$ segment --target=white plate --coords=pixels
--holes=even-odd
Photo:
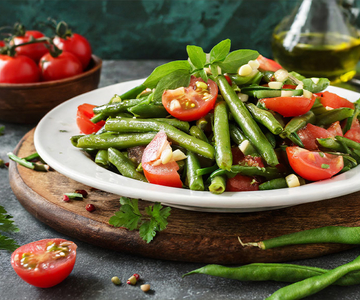
[[[37,151],[44,160],[53,168],[64,175],[89,186],[123,196],[161,202],[167,205],[191,210],[215,212],[244,212],[268,210],[322,200],[344,195],[360,190],[360,166],[330,179],[305,185],[300,187],[265,191],[237,192],[226,192],[220,195],[216,195],[209,192],[192,191],[185,189],[167,187],[141,182],[121,176],[98,166],[78,149],[71,144],[70,137],[79,133],[76,123],[76,116],[77,106],[84,103],[99,105],[107,103],[114,94],[120,94],[143,82],[144,79],[117,84],[86,93],[69,100],[58,106],[48,113],[40,122],[35,131],[34,142]],[[360,98],[360,94],[344,89],[329,86],[328,90],[336,93],[354,102]]]

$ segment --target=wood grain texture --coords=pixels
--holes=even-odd
[[[263,250],[250,247],[242,247],[236,238],[240,236],[244,242],[252,242],[302,230],[332,225],[353,226],[360,226],[360,220],[356,212],[360,211],[360,193],[355,193],[342,197],[270,211],[232,214],[196,212],[172,208],[167,229],[157,234],[154,240],[148,244],[139,237],[138,232],[114,227],[108,224],[109,219],[119,207],[119,200],[120,196],[91,188],[75,181],[55,171],[45,172],[37,172],[23,167],[11,162],[9,170],[10,174],[10,183],[15,195],[26,210],[38,219],[59,232],[95,245],[106,248],[158,259],[192,262],[230,264],[242,264],[254,262],[281,262],[316,257],[345,250],[355,246],[335,244],[320,244],[289,246],[275,249]],[[34,129],[24,136],[14,151],[18,156],[24,157],[36,151],[33,142]],[[85,189],[89,194],[87,198],[82,201],[63,202],[62,197],[64,193],[71,192],[77,189]],[[93,203],[96,207],[96,211],[90,213],[85,210],[86,203]],[[139,201],[139,206],[142,210],[150,203],[145,201]]]

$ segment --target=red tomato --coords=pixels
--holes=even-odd
[[[90,119],[94,116],[93,109],[97,105],[93,105],[85,103],[79,106],[78,105],[77,116],[77,120],[76,118],[77,125],[82,133],[87,134],[89,134],[94,133],[98,131],[104,126],[105,122],[106,121],[101,121],[95,124]]]
[[[5,46],[6,45],[4,41],[0,41],[0,48]]]
[[[28,57],[21,55],[17,55],[13,57],[6,55],[0,55],[0,83],[32,83],[40,81],[40,72],[38,67],[34,61]]]
[[[259,183],[254,177],[237,174],[235,177],[227,179],[226,187],[226,191],[254,191],[258,190]]]
[[[344,137],[345,137],[354,141],[360,143],[360,125],[358,119],[354,119],[352,123],[351,128],[345,133]]]
[[[18,55],[24,55],[29,57],[35,61],[35,62],[39,62],[40,58],[44,55],[49,52],[49,51],[45,45],[45,41],[40,43],[35,43],[17,47],[16,48],[15,50]],[[44,34],[39,31],[33,30],[29,30],[27,31],[26,31],[24,36],[18,36],[14,37],[13,42],[13,44],[17,45],[28,42],[33,38],[36,39],[44,37]]]
[[[53,40],[54,43],[57,47],[65,52],[70,52],[76,56],[81,62],[83,67],[83,70],[87,67],[89,63],[91,58],[92,52],[91,46],[87,39],[81,35],[73,32],[72,36],[64,38],[58,37],[60,36],[56,36]]]
[[[304,179],[312,181],[316,181],[330,178],[334,175],[341,171],[344,165],[342,156],[334,155],[317,151],[311,151],[295,146],[287,147],[286,150],[288,158],[290,165],[295,172]]]
[[[302,142],[304,146],[307,150],[319,150],[318,145],[316,139],[319,138],[323,138],[334,137],[338,135],[342,136],[342,132],[341,127],[339,121],[338,121],[334,123],[327,129],[320,127],[314,125],[309,123],[303,128],[298,131],[298,135]]]
[[[233,159],[233,165],[255,166],[260,168],[264,167],[264,164],[260,156],[254,156],[248,155],[244,156],[244,155],[241,150],[237,147],[233,147],[231,148]]]
[[[83,71],[82,64],[76,56],[71,53],[67,52],[62,52],[58,57],[54,57],[49,53],[46,54],[40,59],[39,66],[41,70],[41,76],[44,81],[58,80],[74,76],[82,73]]]
[[[280,69],[282,69],[282,66],[273,60],[271,59],[269,59],[261,55],[258,56],[257,61],[260,63],[259,70],[264,71],[270,71],[274,72]]]
[[[267,109],[272,110],[279,113],[285,117],[290,117],[302,115],[308,112],[311,108],[315,101],[316,97],[314,94],[311,99],[302,96],[284,97],[265,98],[258,100],[264,104]]]
[[[63,239],[56,238],[41,240],[24,245],[14,251],[11,256],[11,265],[20,278],[21,278],[26,282],[37,287],[46,288],[54,286],[63,281],[72,272],[76,259],[76,249],[77,247],[75,243]]]
[[[326,91],[324,92],[323,92],[316,94],[320,99],[321,104],[325,107],[330,107],[335,109],[337,108],[344,107],[348,107],[352,109],[354,109],[354,104],[348,100],[344,98],[337,95],[337,94]]]
[[[217,98],[218,92],[218,88],[215,82],[209,79],[207,83],[207,89],[197,88],[196,82],[205,82],[200,78],[192,77],[190,83],[188,87],[181,87],[174,90],[168,90],[164,91],[162,98],[162,102],[167,112],[178,119],[185,121],[193,121],[198,119],[206,115],[210,111],[214,108],[215,102]]]
[[[182,184],[179,173],[177,171],[179,168],[178,164],[174,161],[171,161],[165,164],[160,163],[160,164],[155,163],[160,157],[163,151],[170,146],[169,142],[168,142],[166,133],[164,131],[160,131],[148,145],[145,149],[142,158],[142,167],[146,178],[150,183],[167,186],[173,187],[177,187],[181,188]]]

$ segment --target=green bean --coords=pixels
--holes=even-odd
[[[316,139],[318,143],[321,147],[345,153],[346,149],[342,146],[342,144],[335,140],[337,139],[334,138],[318,138]]]
[[[218,79],[218,84],[222,95],[234,117],[235,120],[245,134],[250,140],[257,150],[267,163],[268,165],[273,166],[277,165],[279,163],[276,155],[274,150],[271,145],[266,138],[253,118],[243,102],[239,99],[234,91],[227,82],[226,78],[219,74]]]
[[[283,131],[283,127],[281,125],[275,117],[271,112],[257,107],[254,103],[249,103],[246,105],[256,121],[263,125],[270,130],[273,134],[277,135],[281,133]]]
[[[352,116],[354,112],[354,110],[350,108],[346,107],[342,107],[340,108],[329,110],[326,112],[316,116],[316,125],[320,126],[325,125],[329,125],[337,121],[341,121]]]
[[[341,142],[345,145],[351,148],[358,150],[360,150],[360,143],[354,141],[345,137],[341,136],[337,136],[334,138],[340,142]]]
[[[176,128],[175,127],[165,123],[156,121],[149,119],[140,119],[122,118],[120,119],[112,118],[107,121],[105,126],[106,130],[112,131],[123,132],[136,132],[157,131],[164,130],[167,135],[169,139],[183,147],[188,150],[201,155],[207,158],[214,159],[215,151],[212,145],[187,134]]]
[[[330,270],[315,267],[291,264],[273,263],[254,263],[236,267],[230,267],[212,264],[200,268],[189,272],[183,275],[182,277],[197,274],[202,274],[219,277],[243,281],[267,281],[290,282],[297,282],[308,278],[327,273]],[[360,284],[360,271],[356,272],[350,273],[339,279],[333,283],[334,285],[345,286]]]
[[[121,100],[133,99],[135,98],[142,92],[146,89],[146,85],[145,87],[142,83],[141,85],[135,87],[120,95]]]
[[[103,149],[98,151],[95,157],[95,163],[105,168],[107,168],[111,165],[110,164],[108,157],[108,150]]]
[[[130,99],[128,100],[124,100],[124,101],[107,104],[95,107],[92,111],[96,114],[100,114],[100,113],[104,116],[116,116],[116,114],[123,112],[127,112],[129,108],[130,108],[142,102],[144,100],[142,99]]]
[[[18,157],[14,153],[10,152],[6,154],[10,159],[14,161],[20,165],[33,170],[39,171],[43,171],[47,172],[50,169],[48,165],[44,164],[40,164],[28,161],[26,159]]]
[[[186,164],[187,168],[186,167],[187,182],[190,189],[191,190],[203,191],[204,189],[204,185],[203,181],[202,176],[197,174],[197,170],[201,169],[200,168],[200,164],[197,158],[196,154],[190,151],[187,152]]]
[[[229,125],[230,136],[233,142],[238,145],[240,146],[243,142],[247,141],[247,145],[245,150],[243,151],[244,155],[250,155],[255,157],[259,157],[260,155],[251,143],[244,135],[238,127],[231,123]]]
[[[247,84],[254,84],[252,83],[258,84],[262,77],[263,77],[263,73],[259,72],[255,73],[257,74],[254,74],[246,76],[241,76],[237,74],[228,74],[228,75],[233,82],[237,85],[239,86]]]
[[[209,177],[212,178],[222,175],[226,175],[229,177],[233,177],[237,174],[239,174],[249,176],[262,176],[269,180],[271,179],[278,178],[284,175],[275,167],[262,167],[264,168],[247,166],[237,165],[233,165],[230,171],[227,171],[222,169],[218,169],[211,173]]]
[[[342,265],[323,274],[319,275],[309,278],[303,280],[292,284],[278,290],[266,299],[271,300],[278,299],[285,300],[300,299],[314,294],[322,290],[328,286],[334,283],[342,277],[347,274],[354,271],[358,271],[360,268],[360,256],[356,258],[356,259],[349,263]]]
[[[130,112],[136,117],[143,118],[149,118],[160,117],[162,118],[168,116],[169,114],[166,110],[163,105],[156,104],[147,102],[142,102],[127,109]]]
[[[174,118],[153,118],[152,120],[161,122],[166,123],[175,127],[185,132],[189,132],[189,130],[190,126],[188,122],[179,120]]]
[[[108,150],[108,158],[109,162],[115,166],[117,168],[121,175],[138,180],[145,182],[147,182],[147,181],[144,175],[136,171],[136,167],[134,166],[133,162],[118,150],[114,148],[110,147]]]
[[[246,243],[242,245],[247,246],[256,246],[262,249],[268,249],[290,245],[301,244],[324,243],[331,243],[354,244],[360,244],[360,227],[329,226],[325,226],[327,227],[323,227],[296,232],[269,239],[254,243]]]
[[[274,189],[287,188],[288,186],[285,178],[281,177],[282,178],[276,178],[265,182],[259,185],[259,190],[269,190]]]
[[[210,167],[207,167],[199,169],[196,171],[197,175],[202,175],[200,176],[204,175],[209,174],[217,170],[218,170],[218,166],[216,164]]]
[[[117,149],[125,149],[130,147],[146,145],[149,144],[156,134],[156,132],[138,133],[130,133],[120,134],[112,132],[108,132],[98,135],[89,135],[77,136],[71,139],[73,145],[79,148],[92,148],[100,150],[101,149],[108,149],[109,147],[113,147]]]
[[[226,178],[223,176],[216,176],[212,178],[211,179],[211,183],[209,187],[209,191],[212,193],[216,194],[220,194],[224,192],[225,192],[226,188]]]
[[[304,149],[304,145],[300,138],[296,132],[292,132],[291,134],[286,137],[289,139],[295,144],[300,147],[303,147]]]
[[[316,119],[315,114],[311,111],[308,112],[300,116],[294,117],[287,123],[282,133],[280,133],[280,137],[284,138],[284,139],[288,137],[291,133],[296,132],[300,129],[304,127],[307,123],[314,123]]]
[[[360,112],[360,106],[359,99],[354,103],[355,107],[353,115],[351,117],[347,118],[346,123],[343,129],[343,134],[345,134],[351,128],[353,121],[357,119]]]
[[[189,131],[190,135],[193,136],[198,139],[202,140],[206,142],[209,142],[207,137],[204,132],[200,127],[194,125],[194,126],[191,127]]]
[[[228,115],[226,102],[222,101],[217,103],[216,103],[214,111],[214,129],[215,151],[215,158],[218,166],[222,169],[226,170],[230,170],[232,165],[232,157],[230,135],[229,130]]]

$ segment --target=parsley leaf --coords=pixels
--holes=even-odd
[[[139,230],[140,237],[148,243],[152,241],[158,231],[161,231],[165,229],[168,223],[167,220],[170,214],[171,208],[169,207],[164,208],[160,203],[154,203],[154,205],[146,207],[145,210],[146,215],[142,215],[139,209],[137,199],[132,199],[125,197],[121,197],[120,202],[121,206],[119,211],[115,212],[115,215],[109,219],[109,224],[115,227],[124,227],[130,230]]]
[[[19,231],[18,227],[14,225],[12,218],[13,217],[9,215],[4,208],[4,207],[0,206],[0,232],[4,233],[17,232]],[[8,237],[1,234],[0,235],[0,250],[4,250],[13,251],[20,246],[11,238]]]

